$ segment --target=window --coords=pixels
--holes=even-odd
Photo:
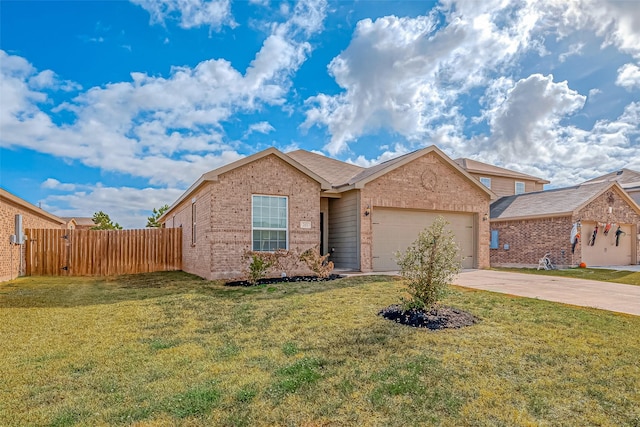
[[[515,184],[515,193],[516,195],[525,193],[525,183],[516,181]]]
[[[196,241],[196,224],[197,220],[196,211],[196,205],[195,200],[192,204],[192,245],[195,245]]]
[[[254,195],[252,198],[252,247],[254,251],[274,251],[278,249],[287,249],[288,219],[287,197],[283,197]]]
[[[480,182],[488,188],[490,189],[491,187],[491,178],[485,177],[480,177]]]
[[[498,230],[491,230],[491,236],[490,245],[490,249],[497,249],[499,248],[498,237]]]

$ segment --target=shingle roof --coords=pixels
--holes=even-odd
[[[354,176],[358,174],[365,169],[359,166],[347,163],[321,155],[303,150],[297,150],[285,154],[291,158],[323,178],[329,182],[334,186],[338,186],[347,182]]]
[[[362,170],[360,173],[352,177],[346,184],[351,185],[363,180],[387,168],[391,167],[395,164],[403,161],[406,157],[410,156],[421,149],[411,152],[389,160],[370,167]]]
[[[610,182],[602,182],[600,183],[589,183],[571,187],[534,192],[511,196],[502,197],[491,204],[490,213],[491,219],[501,219],[522,217],[541,216],[568,213],[573,212],[584,205],[614,184]]]
[[[611,173],[586,181],[586,183],[607,182],[615,181],[619,183],[623,188],[631,188],[640,186],[640,172],[629,169],[623,168],[623,169],[611,172]]]
[[[488,164],[467,158],[460,158],[453,160],[459,165],[468,172],[473,173],[482,173],[494,175],[533,180],[543,184],[548,184],[550,181],[537,177],[512,170]]]
[[[67,222],[68,222],[73,219],[74,221],[75,219],[76,224],[82,226],[94,226],[96,225],[91,217],[60,217]]]

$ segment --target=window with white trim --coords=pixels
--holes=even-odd
[[[491,178],[485,177],[480,177],[480,182],[488,188],[490,189],[491,187]]]
[[[516,195],[525,193],[525,183],[516,181],[515,184],[515,193]]]
[[[255,251],[274,251],[278,249],[288,249],[288,197],[256,195],[252,195],[252,249]]]
[[[195,200],[192,204],[192,245],[195,245],[196,241],[197,234],[196,231],[197,220],[196,209],[196,205]]]

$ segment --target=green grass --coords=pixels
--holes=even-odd
[[[390,322],[377,315],[378,310],[398,301],[403,289],[402,282],[388,277],[358,277],[323,283],[295,283],[249,288],[230,288],[183,273],[156,273],[105,279],[81,278],[24,278],[0,285],[0,361],[0,426],[186,425],[265,426],[279,425],[306,426],[332,425],[553,426],[640,426],[639,317],[454,287],[445,303],[470,311],[482,320],[477,325],[459,330],[438,331],[418,330]]]
[[[640,286],[640,272],[604,269],[584,268],[573,268],[557,270],[538,270],[534,268],[496,268],[496,270],[553,276],[558,276],[592,280],[610,282]]]

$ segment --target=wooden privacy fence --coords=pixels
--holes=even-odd
[[[158,228],[157,229],[123,230],[27,229],[25,233],[27,237],[26,246],[26,275],[77,276],[105,276],[159,271],[182,270],[182,228]]]

